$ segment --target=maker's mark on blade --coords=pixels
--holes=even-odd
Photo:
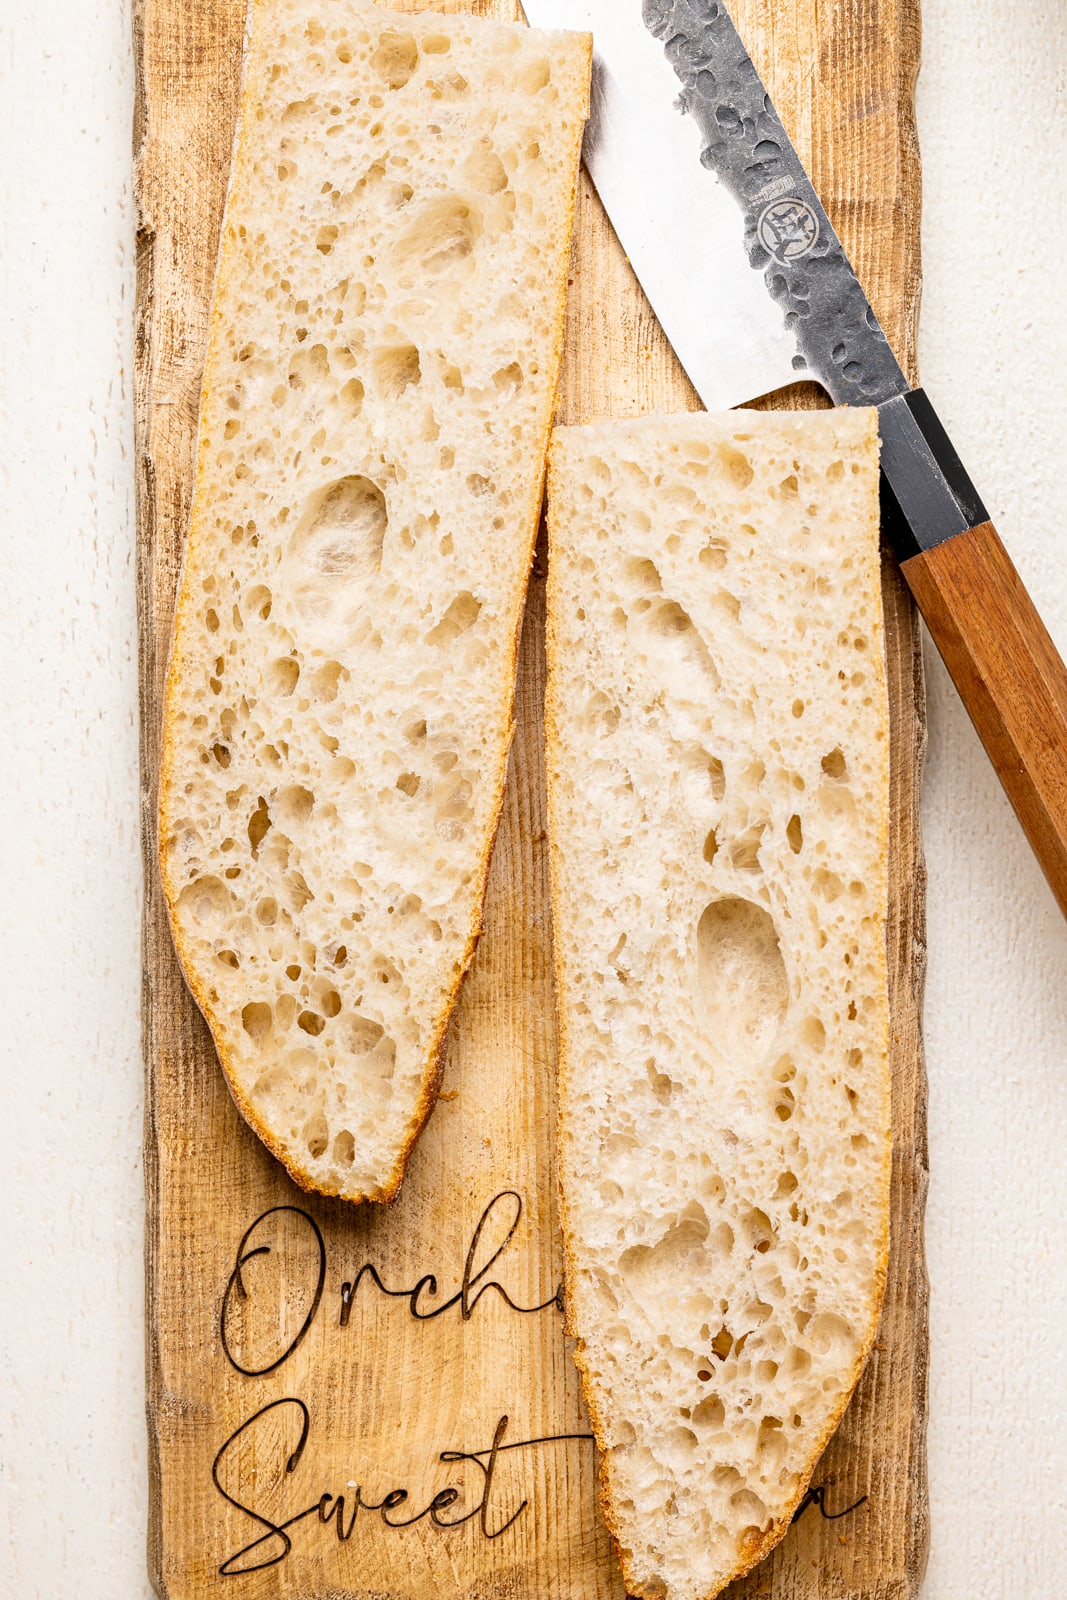
[[[806,201],[791,196],[771,200],[758,216],[755,226],[755,237],[768,256],[783,264],[797,260],[812,251],[818,242],[821,230],[817,213]]]

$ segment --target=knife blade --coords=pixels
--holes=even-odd
[[[680,361],[709,410],[745,402],[798,378],[814,378],[838,404],[870,404],[878,408],[882,446],[884,532],[1061,907],[1067,916],[1067,671],[925,391],[911,388],[722,0],[522,0],[528,20],[539,28],[588,28],[594,39],[592,108],[584,153],[588,170],[623,246]]]

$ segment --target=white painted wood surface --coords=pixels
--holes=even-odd
[[[930,749],[924,797],[924,830],[929,870],[927,1032],[932,1180],[928,1224],[932,1333],[930,1454],[933,1540],[925,1600],[1061,1600],[1067,1592],[1067,1369],[1061,1352],[1067,1311],[1067,930],[938,660],[929,662]],[[1067,442],[1061,389],[1067,360],[1067,11],[1062,0],[1022,0],[1010,7],[973,5],[972,0],[925,0],[925,63],[918,96],[925,176],[924,220],[925,279],[921,355],[924,379],[1062,653],[1067,653],[1067,502],[1062,491]]]
[[[0,1508],[0,1600],[148,1600],[142,1545],[146,1470],[143,1420],[137,824],[130,373],[133,272],[129,158],[133,84],[128,7],[121,0],[5,0],[0,15],[0,677],[6,714],[0,771],[0,993],[5,1068],[0,1113]],[[933,1545],[925,1600],[1061,1600],[1067,1589],[1067,1367],[1060,1350],[1067,1319],[1067,932],[938,662],[932,661],[925,824],[930,876],[927,1029],[931,1093],[930,1267],[933,1287],[931,1446]],[[1010,13],[960,0],[925,0],[925,64],[918,95],[926,182],[923,374],[1061,648],[1067,651],[1067,517],[1061,492],[1064,433],[1058,398],[1067,349],[1062,300],[1067,284],[1067,15],[1060,0],[1022,0]]]

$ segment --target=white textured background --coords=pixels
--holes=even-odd
[[[0,1492],[6,1535],[0,1558],[0,1600],[145,1600],[143,1415],[138,917],[131,380],[133,279],[130,150],[133,81],[128,10],[122,0],[2,0],[0,7],[0,816],[0,980],[4,1073],[0,1095]],[[928,1236],[933,1293],[931,1430],[933,1549],[924,1600],[1063,1600],[1067,1592],[1067,1158],[1067,932],[939,664],[932,660],[925,829],[930,879],[927,1027],[933,1175]],[[1067,508],[1064,495],[1063,369],[1067,366],[1067,13],[1060,0],[1019,0],[1010,8],[925,0],[925,63],[918,96],[925,171],[923,375],[1061,649],[1067,652]]]

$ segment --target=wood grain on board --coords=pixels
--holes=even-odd
[[[417,1147],[400,1200],[391,1210],[349,1207],[300,1194],[238,1118],[174,956],[155,868],[154,807],[163,675],[192,480],[199,383],[239,82],[245,0],[138,0],[135,19],[140,88],[135,135],[140,205],[137,378],[143,833],[145,865],[144,1034],[149,1089],[146,1127],[148,1414],[152,1467],[148,1563],[161,1596],[262,1600],[622,1600],[622,1583],[596,1509],[595,1459],[554,1297],[561,1277],[553,1169],[554,1055],[541,738],[543,579],[535,571],[519,666],[517,734],[490,880],[483,939],[454,1020],[441,1100]],[[867,1496],[851,1516],[832,1522],[811,1506],[766,1564],[729,1592],[736,1600],[907,1600],[917,1594],[926,1552],[926,1287],[922,1234],[926,1181],[924,1084],[920,1035],[924,881],[916,810],[925,733],[916,618],[896,571],[886,563],[887,644],[894,735],[891,929],[895,1150],[891,1276],[879,1341],[854,1400],[814,1479],[830,1514]],[[734,14],[902,360],[913,368],[918,287],[919,171],[911,109],[918,50],[917,0],[829,8],[815,0],[735,0]],[[697,405],[583,174],[560,409],[565,421]],[[437,7],[513,17],[514,0]],[[331,1513],[271,1531],[329,1494]],[[433,1525],[438,1521],[481,1507],[451,1533]],[[253,1255],[235,1276],[238,1245],[257,1219],[244,1250]],[[397,1294],[433,1274],[415,1300]]]

